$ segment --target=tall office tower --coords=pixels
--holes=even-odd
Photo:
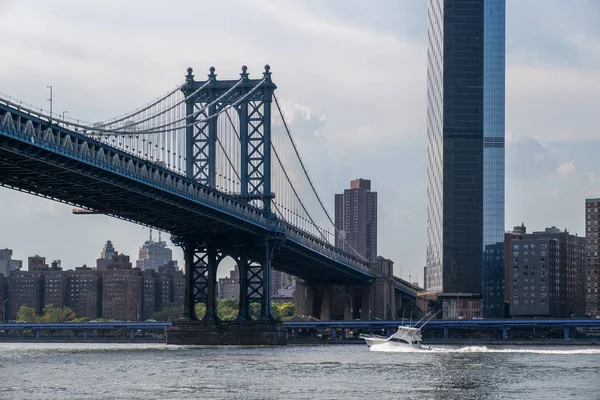
[[[356,253],[368,260],[373,261],[377,256],[377,193],[371,191],[371,180],[357,179],[350,182],[350,189],[345,189],[343,194],[335,194],[335,223],[336,227],[335,242],[337,247],[356,255]]]
[[[600,302],[598,296],[598,286],[600,281],[598,255],[598,240],[599,236],[598,229],[598,211],[600,207],[600,198],[586,199],[586,216],[587,224],[586,237],[587,241],[586,246],[586,281],[585,294],[586,314],[595,317],[600,315]]]
[[[150,237],[139,250],[139,256],[136,262],[136,267],[142,270],[151,270],[158,271],[159,267],[163,266],[172,261],[172,250],[167,247],[167,243],[161,240],[160,231],[159,234],[158,241],[154,241],[152,237],[152,230],[150,230]]]
[[[504,230],[504,170],[505,40],[505,0],[429,0],[428,15],[428,121],[427,172],[427,288],[443,299],[460,297],[466,299],[465,307],[474,307],[478,300],[484,316],[503,316],[503,275],[502,246]]]

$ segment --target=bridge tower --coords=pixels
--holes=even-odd
[[[192,68],[187,69],[186,84],[182,90],[186,98],[186,171],[188,177],[212,188],[216,188],[217,138],[217,125],[218,113],[225,108],[232,108],[237,112],[239,119],[240,162],[240,197],[247,201],[260,200],[266,213],[271,211],[271,200],[274,196],[271,191],[271,107],[275,85],[271,79],[270,65],[266,65],[263,74],[263,79],[249,79],[246,65],[242,67],[241,79],[219,81],[212,66],[207,81],[195,81]]]
[[[210,68],[207,81],[195,81],[192,68],[187,69],[186,83],[182,89],[186,99],[186,176],[212,189],[217,189],[217,163],[224,160],[218,160],[217,143],[218,139],[217,118],[229,118],[224,109],[235,110],[240,126],[234,129],[240,148],[238,164],[239,192],[232,195],[261,207],[268,218],[275,220],[276,216],[271,211],[271,200],[275,197],[271,190],[271,104],[276,86],[271,79],[270,67],[266,64],[262,79],[249,79],[247,67],[243,65],[239,80],[218,80],[214,66]],[[258,301],[261,305],[260,322],[272,321],[270,299],[271,265],[275,247],[280,239],[266,231],[263,236],[231,237],[217,232],[213,235],[174,238],[174,243],[183,248],[186,267],[186,288],[184,316],[190,322],[196,321],[195,303],[206,303],[206,314],[200,323],[213,326],[220,324],[216,312],[217,282],[217,269],[220,262],[228,256],[234,259],[240,272],[240,286],[238,322],[250,321],[249,305]],[[212,344],[211,340],[202,340],[207,344]]]

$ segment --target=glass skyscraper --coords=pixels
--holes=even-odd
[[[428,237],[426,279],[427,290],[444,294],[468,294],[475,298],[481,295],[483,316],[503,316],[503,260],[505,160],[504,149],[505,125],[505,0],[429,0],[428,15],[428,80],[427,84],[428,106],[427,233]]]

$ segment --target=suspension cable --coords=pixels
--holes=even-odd
[[[131,124],[123,126],[119,129],[124,129],[139,125],[150,120],[167,113],[168,112],[187,101],[211,83],[211,81],[207,81],[200,87],[192,93],[177,103],[176,103],[156,114],[154,114],[144,119],[133,122]],[[111,122],[112,123],[97,126],[93,126],[94,129],[101,128],[107,126],[113,125],[117,122],[123,121],[122,120]],[[172,121],[171,124],[176,123],[180,121]],[[157,129],[160,127],[154,127],[151,129]],[[152,107],[150,105],[146,110]],[[157,103],[153,104],[156,105]]]
[[[113,120],[109,120],[101,121],[99,127],[102,127],[110,125],[126,120],[147,110],[153,107],[166,99],[175,93],[181,90],[187,83],[185,82],[180,85],[169,92],[165,95],[151,103],[143,107],[133,111],[131,114],[126,114]]]
[[[296,156],[299,161],[303,171],[322,209],[330,222],[334,228],[336,232],[340,232],[323,203],[314,185],[302,160],[299,153],[295,143],[292,137],[291,132],[285,119],[278,100],[277,96],[274,94],[273,96],[279,113],[282,119],[286,132],[295,152]],[[343,240],[354,253],[364,260],[368,262],[366,258],[359,254],[344,238]]]
[[[142,135],[169,132],[178,130],[193,126],[199,123],[206,122],[218,116],[222,113],[230,109],[235,107],[251,95],[261,86],[265,83],[266,79],[262,79],[258,84],[242,97],[231,104],[228,104],[217,112],[203,119],[197,119],[190,123],[182,126],[166,129],[160,129],[188,119],[189,117],[194,118],[205,111],[209,107],[219,102],[231,92],[236,87],[244,81],[242,79],[235,85],[217,99],[212,102],[201,109],[191,114],[161,126],[156,126],[148,128],[147,130],[135,131],[99,130],[93,128],[90,130],[94,130],[102,132],[102,135],[108,136],[128,134]]]

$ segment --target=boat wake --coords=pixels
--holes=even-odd
[[[377,352],[404,353],[522,353],[556,355],[600,355],[600,348],[596,348],[592,349],[588,348],[562,349],[551,349],[529,348],[489,348],[485,346],[447,347],[441,346],[423,346],[427,347],[431,347],[431,349],[426,348],[422,349],[409,346],[398,346],[392,343],[386,342],[385,343],[375,344],[370,347],[370,351]]]

